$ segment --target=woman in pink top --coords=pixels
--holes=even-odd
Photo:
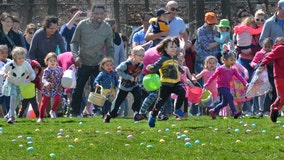
[[[222,96],[223,97],[221,102],[215,107],[209,111],[212,117],[212,119],[216,119],[216,114],[224,107],[229,104],[231,110],[233,114],[234,118],[238,118],[241,115],[242,111],[237,111],[234,104],[234,99],[231,93],[230,92],[230,82],[233,76],[235,76],[241,81],[243,85],[247,87],[248,84],[244,78],[240,75],[236,69],[232,68],[231,67],[235,64],[236,58],[235,54],[232,52],[226,49],[224,49],[222,59],[224,64],[223,65],[218,67],[214,73],[208,80],[205,84],[204,87],[206,90],[210,84],[216,79],[217,87],[218,91]]]

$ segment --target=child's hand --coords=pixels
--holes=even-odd
[[[3,74],[3,78],[8,78],[8,74],[4,73],[6,74]]]
[[[137,77],[132,77],[131,81],[134,82],[138,81],[137,80]]]
[[[153,65],[149,65],[145,68],[149,71],[153,68],[155,67]]]
[[[48,89],[50,89],[51,85],[51,84],[52,83],[48,82],[44,84],[44,87]]]
[[[191,87],[194,87],[193,83],[188,79],[187,80],[186,78],[185,83]]]
[[[101,86],[98,84],[97,83],[95,87],[98,88]]]
[[[204,86],[203,88],[204,90],[208,90],[207,86]]]

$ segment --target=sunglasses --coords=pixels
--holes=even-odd
[[[137,56],[143,58],[145,56],[143,55],[136,54],[135,56]]]
[[[171,11],[179,11],[179,9],[177,8],[170,8]]]
[[[266,20],[257,18],[256,21],[258,22],[261,21],[259,22],[264,22]]]
[[[34,32],[30,32],[32,31],[28,32],[30,34],[34,34]]]
[[[241,18],[248,17],[251,15],[241,15]]]

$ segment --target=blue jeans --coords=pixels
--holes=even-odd
[[[76,86],[73,90],[72,94],[71,111],[72,115],[76,116],[81,114],[82,108],[81,104],[83,95],[84,87],[89,78],[91,78],[91,91],[94,91],[93,82],[95,77],[98,75],[99,71],[99,66],[89,66],[83,65],[77,69],[76,76]]]
[[[141,114],[146,114],[147,111],[149,107],[155,103],[158,97],[158,91],[160,90],[155,90],[157,91],[151,91],[147,92],[149,93],[147,97],[145,98],[143,102],[140,110]]]
[[[218,88],[218,92],[222,95],[222,99],[221,104],[220,102],[217,106],[213,108],[213,110],[215,113],[219,113],[220,109],[222,109],[224,107],[228,104],[229,104],[230,108],[233,114],[234,112],[235,114],[236,110],[233,100],[233,96],[230,92],[230,89],[225,87],[220,87],[222,88]]]

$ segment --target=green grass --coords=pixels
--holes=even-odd
[[[105,159],[109,160],[120,159],[134,160],[143,159],[203,159],[258,159],[284,159],[284,118],[279,117],[279,123],[273,124],[268,117],[260,118],[254,117],[239,119],[234,119],[230,117],[226,119],[218,118],[214,120],[206,116],[200,117],[189,117],[181,121],[178,121],[172,118],[167,121],[157,121],[155,128],[149,128],[146,120],[134,123],[132,119],[125,119],[121,118],[111,119],[111,123],[107,124],[103,123],[101,117],[91,118],[71,118],[45,119],[45,123],[37,124],[35,119],[17,119],[16,123],[12,125],[6,123],[5,120],[1,119],[2,134],[0,134],[0,159],[7,160],[21,159],[25,160],[42,159],[79,160]],[[190,142],[193,146],[185,146],[186,141],[182,138],[178,139],[183,134],[190,138]],[[32,137],[33,144],[28,144],[27,137]],[[58,138],[59,129],[63,129],[62,137]],[[34,151],[28,151],[27,147],[33,147]],[[50,153],[54,153],[57,157],[50,157]],[[200,141],[200,144],[195,144],[196,139]],[[268,132],[265,134],[261,133],[264,129]],[[133,135],[132,139],[127,138],[128,135]],[[74,142],[74,138],[78,138],[79,142]],[[154,148],[146,148],[151,144]],[[166,141],[161,144],[160,139]],[[252,130],[247,134],[246,130]],[[239,128],[239,132],[234,131]],[[66,138],[67,134],[71,138]],[[276,140],[276,136],[281,137]],[[170,130],[167,133],[166,129]]]

